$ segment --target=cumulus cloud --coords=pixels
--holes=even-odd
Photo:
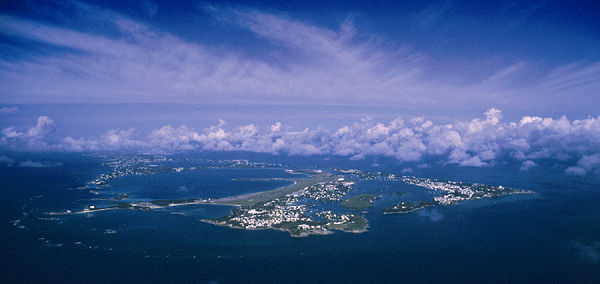
[[[43,140],[48,134],[54,132],[54,121],[45,115],[38,117],[36,125],[24,132],[17,130],[13,127],[8,127],[3,129],[1,133],[0,142],[2,144],[11,144],[15,142],[18,142],[19,147],[26,149],[36,149],[40,150],[47,147],[46,141]]]
[[[279,132],[281,129],[282,124],[279,122],[274,123],[276,124],[271,125],[271,132]]]
[[[19,162],[18,167],[27,168],[47,168],[52,166],[50,164],[34,161],[33,161],[29,159],[28,160]]]
[[[575,166],[568,167],[565,171],[565,173],[574,175],[583,176],[589,173],[593,173],[599,175],[600,175],[600,152],[592,155],[585,155],[581,157]]]
[[[459,165],[465,167],[479,167],[488,166],[489,164],[485,162],[481,161],[481,160],[479,157],[475,156],[460,162]]]
[[[584,176],[587,174],[586,170],[580,167],[576,166],[571,166],[566,169],[565,168],[565,173],[567,174],[579,176]]]
[[[13,159],[9,157],[4,155],[0,155],[0,164],[7,164],[9,166],[13,164],[14,163],[14,159]]]
[[[14,113],[19,111],[19,108],[15,106],[11,107],[0,107],[0,114],[7,113]]]
[[[287,127],[278,122],[264,129],[253,124],[229,127],[225,121],[219,120],[217,125],[198,131],[183,125],[176,127],[168,125],[156,129],[147,134],[136,133],[135,129],[121,130],[115,128],[96,138],[64,138],[58,143],[47,143],[44,138],[53,129],[54,124],[50,118],[41,116],[33,128],[23,130],[10,127],[3,129],[0,141],[3,145],[14,149],[70,151],[145,151],[149,150],[164,151],[245,151],[295,155],[310,155],[321,154],[346,156],[352,159],[360,159],[370,156],[390,156],[404,162],[420,162],[419,168],[428,167],[422,161],[426,158],[466,167],[494,166],[499,160],[508,159],[522,162],[521,170],[525,171],[537,166],[536,159],[551,159],[564,162],[577,161],[564,171],[570,175],[600,174],[600,117],[569,121],[565,116],[556,119],[526,116],[518,121],[505,121],[500,110],[492,108],[481,118],[439,125],[422,117],[405,120],[397,118],[385,123],[366,118],[338,129],[307,128],[302,131],[283,131]]]
[[[44,136],[53,131],[54,131],[54,121],[48,117],[46,116],[40,116],[37,120],[37,124],[33,127],[28,130],[27,135],[32,138],[40,138]]]
[[[528,160],[527,160],[523,162],[521,167],[520,170],[523,171],[527,171],[532,168],[536,167],[537,165],[534,161]]]

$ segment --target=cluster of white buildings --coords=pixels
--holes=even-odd
[[[162,208],[161,206],[154,204],[150,202],[134,202],[136,203],[132,203],[131,206],[134,207],[145,209],[155,209]]]
[[[306,212],[306,205],[291,205],[290,202],[284,202],[284,205],[276,205],[271,209],[265,209],[261,210],[253,209],[248,210],[240,209],[239,215],[234,217],[230,218],[230,223],[233,223],[247,229],[269,228],[274,225],[289,222],[311,222],[313,220],[303,214]]]
[[[167,158],[159,156],[153,157],[151,159],[143,157],[136,157],[120,158],[111,159],[103,164],[109,166],[113,169],[111,173],[100,174],[99,177],[89,182],[90,185],[100,186],[104,186],[111,180],[115,178],[127,175],[141,175],[154,174],[158,169],[157,164],[151,164],[149,163],[169,160]]]
[[[247,229],[253,229],[270,228],[278,224],[299,222],[298,229],[305,230],[327,230],[306,214],[307,209],[307,205],[298,203],[302,198],[329,201],[340,201],[343,196],[352,189],[354,182],[350,181],[346,181],[342,178],[337,179],[339,180],[324,183],[320,183],[307,187],[300,191],[286,195],[283,200],[277,199],[267,202],[260,208],[245,209],[243,208],[239,209],[238,213],[229,219],[227,223]],[[337,215],[329,211],[315,213],[314,215],[323,218],[327,222],[332,222],[335,224],[341,224],[350,220],[352,214]]]
[[[435,181],[427,178],[403,177],[402,181],[406,183],[431,189],[437,191],[445,192],[444,196],[434,198],[434,201],[439,204],[446,205],[455,204],[461,201],[486,198],[489,198],[510,193],[510,191],[506,191],[506,188],[502,186],[492,186],[477,184],[468,184],[460,182],[450,181]]]
[[[321,212],[315,213],[315,215],[321,217],[330,222],[333,222],[333,224],[341,224],[350,221],[351,218],[354,217],[354,214],[346,214],[338,215],[334,213],[331,211],[325,211]]]
[[[314,199],[320,201],[340,201],[343,196],[344,196],[351,190],[354,183],[353,181],[345,181],[342,177],[336,181],[329,182],[325,183],[319,183],[306,188],[304,190],[300,196],[301,197]]]
[[[258,162],[251,162],[247,160],[239,159],[233,160],[226,160],[210,161],[216,163],[207,167],[213,169],[224,168],[256,168],[279,167],[283,167],[283,164],[277,164]]]

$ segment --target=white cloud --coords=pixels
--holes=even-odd
[[[37,120],[37,124],[33,127],[28,130],[27,134],[29,137],[36,138],[40,138],[44,136],[53,131],[54,131],[54,121],[46,116],[40,116]]]
[[[0,164],[6,164],[10,166],[11,165],[14,163],[14,159],[13,159],[9,157],[4,155],[0,155]]]
[[[282,126],[281,122],[276,122],[275,124],[271,125],[271,132],[279,132],[281,130],[281,126]]]
[[[566,169],[564,173],[581,176],[585,176],[586,174],[591,173],[600,175],[600,152],[592,155],[583,155],[578,161],[576,166],[572,166]]]
[[[481,161],[479,157],[472,157],[467,160],[461,161],[459,164],[459,166],[464,167],[481,167],[488,166],[489,164],[485,162]]]
[[[19,162],[18,167],[29,168],[46,168],[51,167],[51,166],[45,163],[33,161],[28,159],[29,160]]]
[[[7,113],[14,113],[19,111],[19,108],[15,106],[11,107],[0,107],[0,114]]]
[[[587,172],[586,171],[586,170],[580,167],[576,166],[569,166],[565,171],[566,174],[581,176],[585,176]]]
[[[531,169],[532,168],[537,167],[537,165],[534,161],[528,160],[527,160],[523,162],[521,167],[520,170],[523,171],[527,171]]]
[[[2,130],[3,138],[11,138],[18,137],[24,134],[20,132],[19,132],[13,127],[9,127]]]
[[[46,116],[40,116],[37,120],[36,125],[24,132],[16,130],[15,127],[7,127],[2,130],[2,135],[0,138],[0,144],[7,144],[15,146],[14,142],[18,142],[20,148],[27,149],[35,149],[39,150],[47,148],[46,142],[44,139],[46,135],[54,131],[54,121]]]
[[[229,126],[220,119],[217,125],[198,131],[183,125],[176,127],[168,125],[155,129],[148,134],[138,133],[133,129],[124,130],[113,129],[96,138],[79,138],[67,137],[56,143],[49,143],[45,137],[54,127],[52,120],[43,116],[39,118],[35,126],[26,131],[10,127],[3,129],[0,143],[5,147],[23,150],[88,151],[151,150],[164,151],[198,150],[219,151],[245,151],[297,155],[309,155],[322,154],[346,156],[356,160],[371,156],[384,156],[393,157],[403,162],[422,162],[425,158],[463,166],[478,167],[495,165],[499,159],[509,159],[521,162],[521,170],[525,171],[537,166],[536,159],[552,159],[567,165],[566,174],[582,175],[600,173],[600,117],[569,121],[565,116],[558,119],[525,116],[518,122],[505,122],[499,109],[491,109],[484,114],[484,119],[476,118],[469,121],[456,121],[452,124],[438,125],[421,117],[405,121],[398,118],[387,123],[377,122],[367,118],[337,129],[307,128],[302,131],[281,131],[287,127],[278,121],[265,129],[252,124],[240,126]],[[427,167],[426,163],[418,167]]]

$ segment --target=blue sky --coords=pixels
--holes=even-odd
[[[419,1],[232,1],[207,2],[189,1],[55,1],[19,1],[0,5],[0,104],[46,103],[116,103],[135,102],[217,104],[257,104],[395,106],[420,110],[426,115],[438,109],[476,110],[480,113],[492,107],[524,114],[535,112],[596,114],[600,96],[600,6],[592,1],[569,2],[561,1],[470,2],[450,1],[429,2]]]

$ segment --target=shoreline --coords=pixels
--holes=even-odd
[[[312,235],[329,235],[334,234],[334,231],[339,231],[347,233],[358,234],[367,232],[369,227],[368,222],[363,229],[357,230],[346,230],[340,229],[330,228],[323,230],[309,230],[305,231],[300,234],[293,234],[291,230],[273,227],[259,228],[245,228],[236,226],[222,222],[209,219],[200,219],[201,222],[207,223],[213,225],[235,229],[244,230],[252,230],[250,231],[257,230],[255,231],[264,230],[273,230],[285,232],[289,233],[291,237],[298,238],[303,238],[308,237]]]
[[[170,207],[184,206],[189,205],[206,204],[210,204],[203,200],[199,199],[199,200],[193,202],[179,203],[175,203],[164,206],[148,207],[137,206],[131,205],[127,207],[122,207],[116,206],[106,207],[94,209],[86,209],[79,211],[75,211],[47,212],[44,214],[53,216],[60,215],[66,215],[81,214],[99,212],[104,211],[125,209],[136,210],[147,210],[162,209]],[[147,201],[150,202],[152,201]]]
[[[214,204],[229,205],[242,206],[238,204],[227,203],[230,202],[241,200],[251,199],[255,197],[260,197],[260,195],[272,193],[276,193],[276,192],[280,191],[286,187],[293,186],[297,184],[297,180],[293,180],[293,182],[291,185],[287,185],[271,190],[264,191],[251,193],[248,193],[237,195],[225,197],[220,198],[211,200],[210,203]]]

